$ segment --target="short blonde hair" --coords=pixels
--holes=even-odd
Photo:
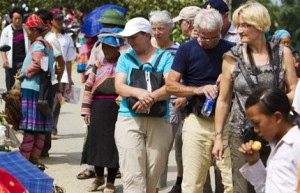
[[[269,13],[267,9],[261,4],[255,1],[247,1],[246,3],[241,5],[239,8],[234,11],[233,16],[233,24],[238,27],[238,21],[239,17],[244,20],[247,24],[252,25],[258,30],[264,32],[270,31],[269,30],[271,25],[271,21]]]

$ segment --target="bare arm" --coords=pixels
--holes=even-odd
[[[133,110],[135,110],[135,112],[140,113],[147,111],[155,102],[154,98],[152,97],[150,92],[149,92],[145,89],[128,86],[126,81],[127,75],[126,73],[120,72],[115,74],[115,86],[116,92],[124,98],[133,97],[138,99],[138,102],[134,105]],[[157,94],[157,98],[159,93],[159,92],[163,92],[161,90],[162,88],[157,90],[157,93],[155,93],[154,92],[154,96]]]
[[[229,112],[231,106],[232,98],[233,85],[231,77],[231,75],[233,68],[234,60],[229,56],[225,55],[223,59],[222,69],[222,73],[220,85],[220,91],[219,96],[217,100],[215,115],[215,130],[216,134],[215,143],[213,150],[213,154],[215,155],[216,159],[220,160],[222,159],[223,151],[223,146],[222,135],[223,131]]]
[[[6,52],[1,52],[2,59],[3,63],[3,67],[6,68],[9,66],[7,57]]]
[[[57,63],[58,64],[56,68],[56,71],[58,82],[60,82],[63,74],[64,72],[65,66],[65,62],[63,58],[63,56],[59,56],[55,58],[55,60]]]
[[[151,93],[150,92],[150,96],[155,100],[153,101],[162,101],[167,99],[171,96],[167,93],[166,88],[166,87],[164,84],[164,86],[158,89]],[[167,79],[168,75],[168,73],[165,73],[164,76],[165,79]]]
[[[171,70],[168,76],[166,84],[166,89],[168,93],[179,97],[183,97],[195,95],[205,95],[208,99],[211,95],[214,99],[217,96],[218,90],[216,85],[207,85],[199,87],[191,86],[186,86],[180,83],[180,80],[182,76],[179,72],[172,70]]]
[[[125,73],[121,72],[118,73],[116,73],[115,78],[115,86],[116,92],[124,98],[133,97],[138,98],[138,97],[140,94],[140,92],[144,92],[146,96],[149,92],[147,90],[139,88],[132,87],[128,85],[127,86],[126,79],[127,75]]]
[[[71,89],[71,85],[73,85],[74,84],[72,78],[72,61],[67,61],[66,64],[66,68],[68,76],[69,82],[69,86]]]
[[[285,69],[285,80],[287,95],[289,99],[291,104],[294,98],[295,91],[298,79],[297,78],[295,69],[294,64],[294,59],[291,50],[288,48],[284,47],[283,61],[283,65]]]

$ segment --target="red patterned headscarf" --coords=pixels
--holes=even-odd
[[[34,14],[30,16],[27,21],[25,25],[28,27],[37,28],[43,30],[41,31],[45,31],[49,29],[49,25],[45,24],[42,19],[35,14]]]

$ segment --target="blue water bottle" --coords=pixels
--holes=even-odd
[[[215,104],[215,98],[214,100],[211,96],[210,98],[206,98],[206,99],[203,105],[201,110],[201,114],[206,117],[209,117],[211,114]]]

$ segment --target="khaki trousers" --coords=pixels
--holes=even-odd
[[[172,130],[171,125],[168,119],[153,117],[123,117],[119,116],[116,123],[115,134],[115,140],[119,154],[120,170],[122,174],[123,184],[123,193],[154,193],[160,175],[161,175],[165,168],[169,152],[170,145],[172,140]]]
[[[211,160],[212,150],[214,143],[214,135],[215,131],[214,122],[214,118],[207,118],[199,117],[194,114],[190,114],[185,120],[183,126],[182,135],[183,143],[182,152],[184,172],[183,174],[182,191],[184,193],[203,193],[203,186],[204,186],[209,168],[211,165]],[[224,130],[223,134],[224,152],[224,159],[216,162],[217,167],[221,170],[222,182],[224,186],[224,193],[232,193],[232,171],[230,154],[230,150],[228,146],[228,124],[226,124]]]

